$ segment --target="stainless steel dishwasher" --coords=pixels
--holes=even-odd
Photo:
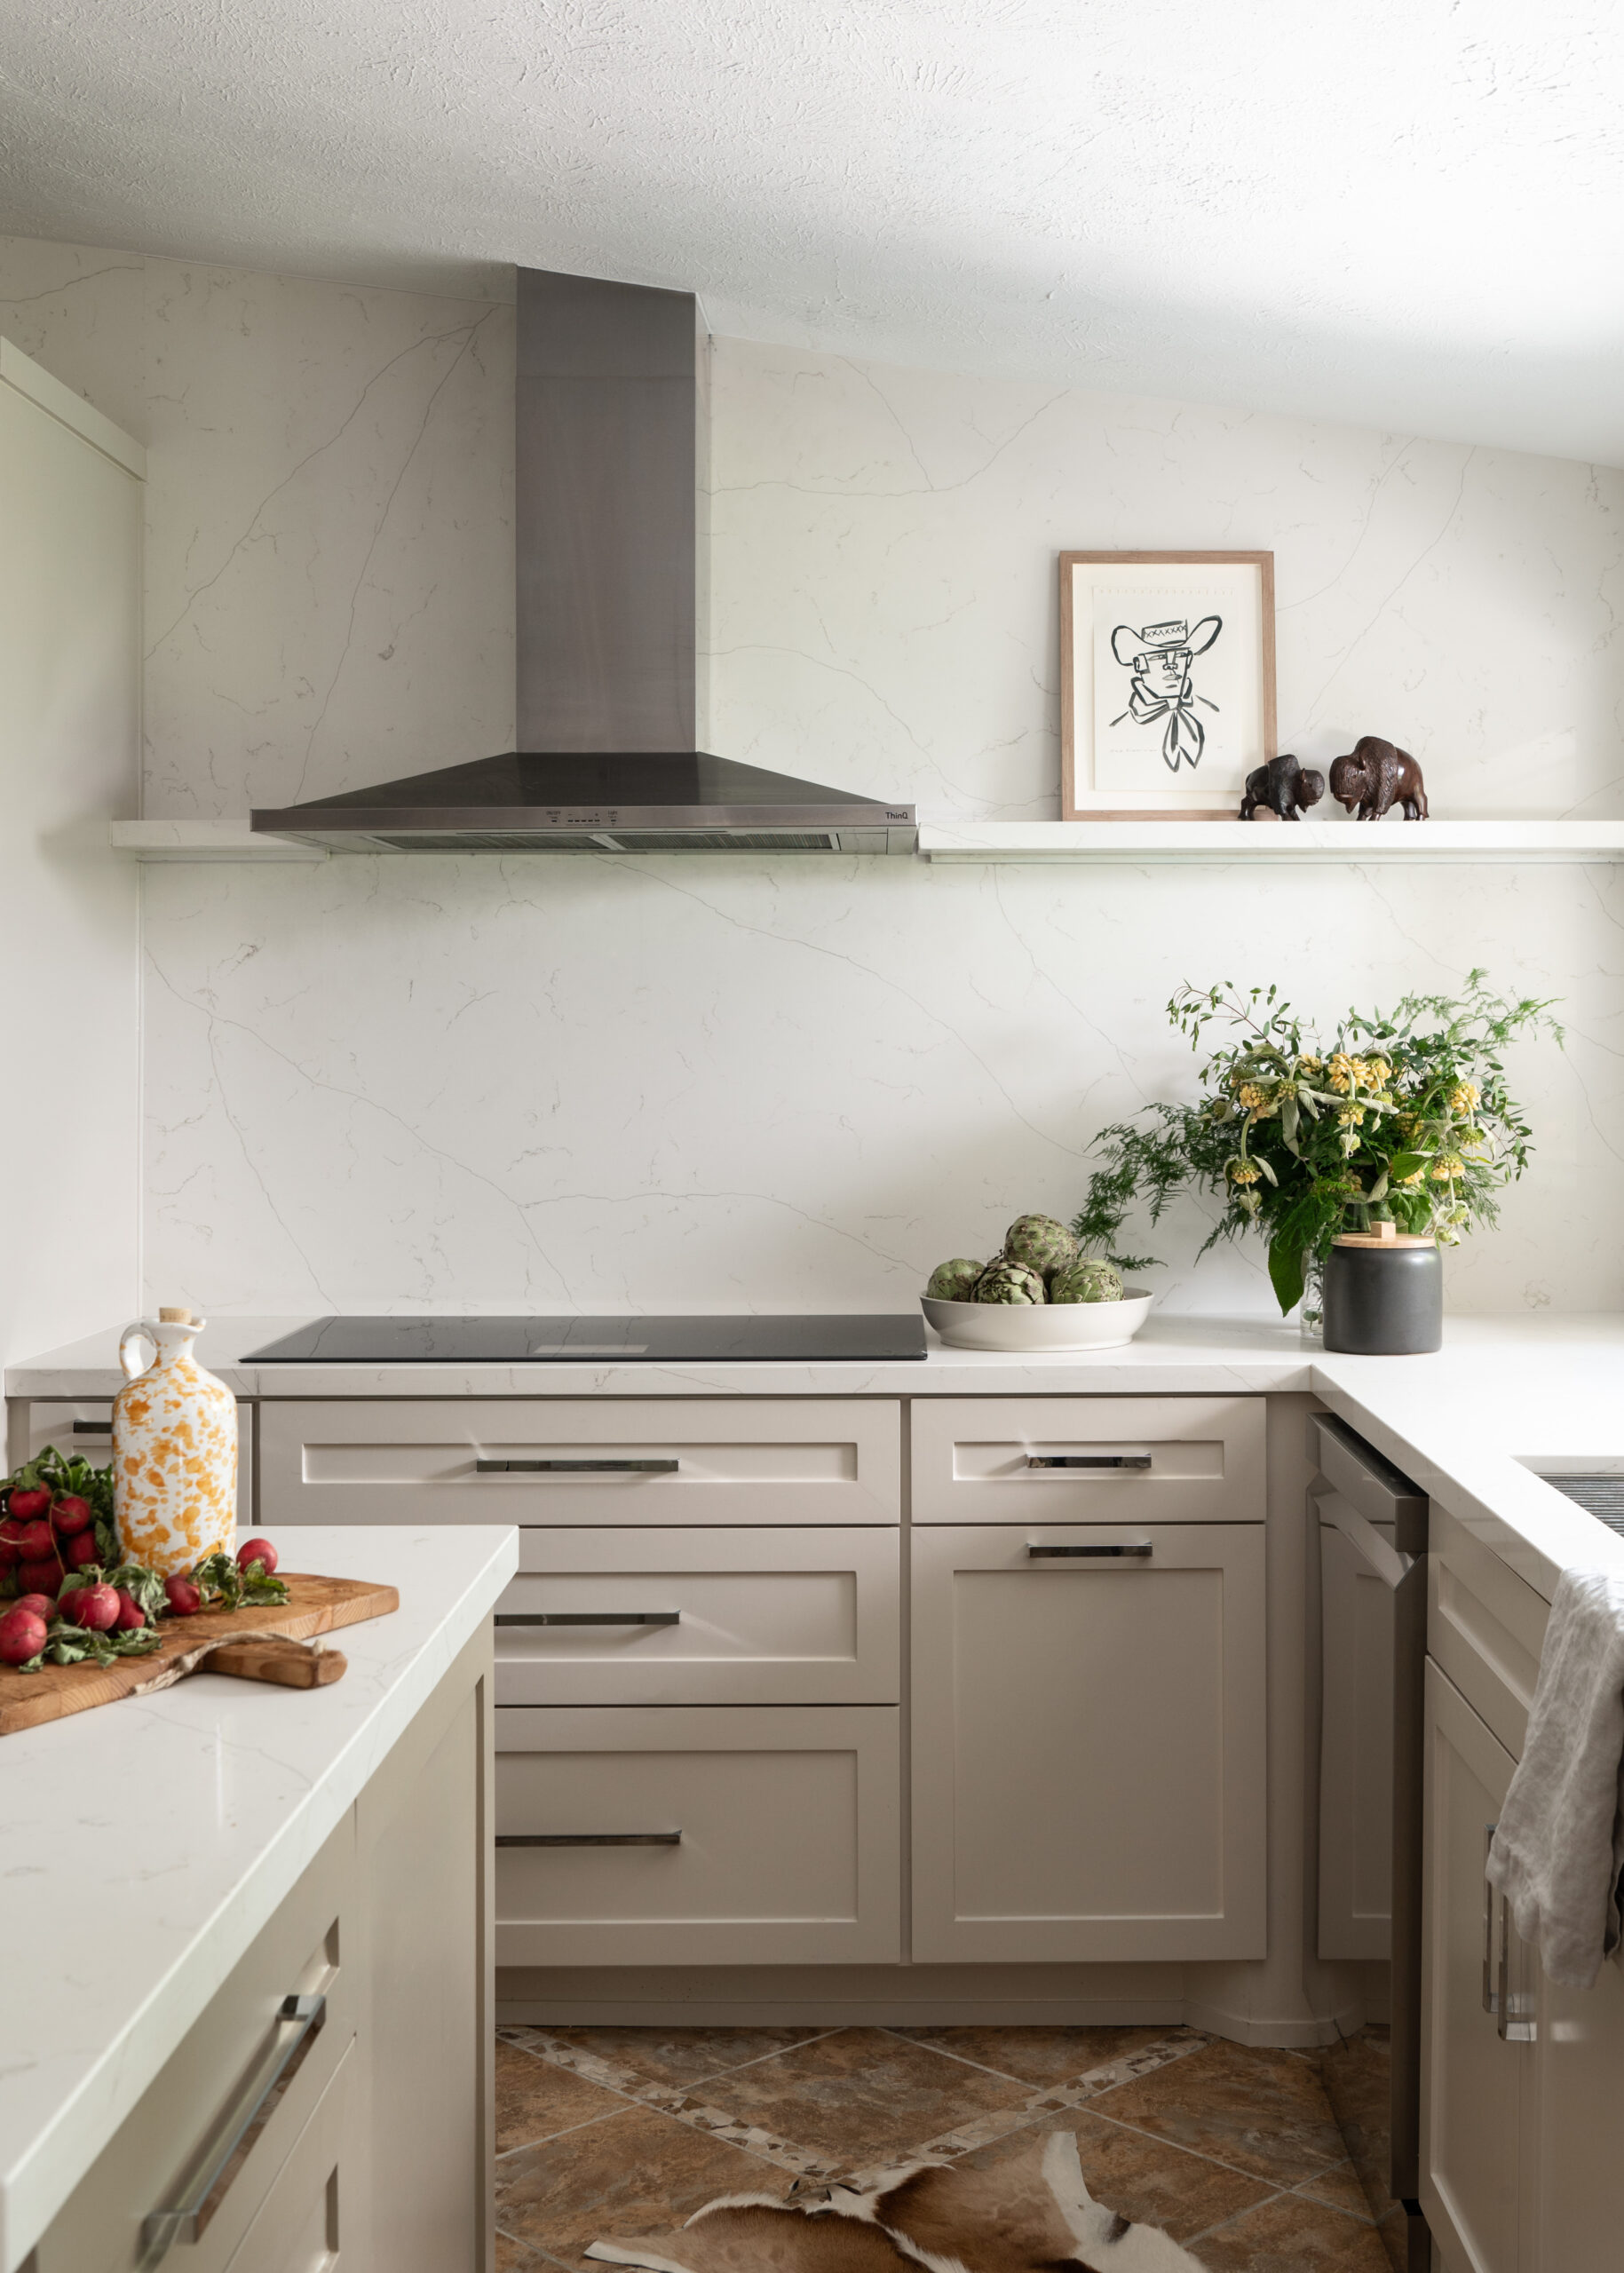
[[[1419,2206],[1423,1677],[1426,1644],[1428,1503],[1427,1496],[1344,1422],[1323,1412],[1310,1418],[1310,1452],[1319,1471],[1310,1488],[1310,1517],[1318,1525],[1320,1551],[1322,1643],[1319,1955],[1386,1963],[1390,1967],[1390,2074],[1386,2161],[1390,2198],[1404,2206],[1409,2229],[1409,2262],[1419,2269],[1430,2264],[1430,2244]],[[1367,2186],[1381,2142],[1367,2137],[1348,2142]]]

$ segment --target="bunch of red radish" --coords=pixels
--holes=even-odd
[[[55,1598],[67,1573],[98,1562],[98,1551],[92,1526],[93,1509],[83,1497],[71,1493],[54,1493],[47,1485],[13,1487],[5,1514],[0,1524],[0,1568],[14,1567],[20,1593]]]
[[[23,1594],[0,1618],[0,1665],[20,1666],[37,1657],[46,1645],[50,1621],[55,1618],[93,1633],[134,1631],[149,1624],[147,1615],[130,1590],[99,1580],[58,1594],[66,1572],[52,1564],[55,1584]],[[178,1616],[192,1616],[204,1606],[202,1590],[188,1575],[174,1573],[164,1580],[167,1613]],[[257,1538],[245,1542],[235,1558],[242,1569],[257,1563],[269,1576],[277,1567],[277,1552],[268,1540]],[[11,1498],[13,1510],[20,1500],[51,1499],[48,1491],[14,1491]],[[91,1511],[74,1495],[59,1495],[56,1507],[84,1508],[87,1521]],[[74,1567],[85,1567],[94,1556],[78,1557]],[[91,1535],[83,1530],[67,1533],[68,1538]],[[20,1580],[28,1575],[26,1567],[19,1572]]]

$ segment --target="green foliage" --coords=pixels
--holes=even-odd
[[[1546,1001],[1499,997],[1474,969],[1459,997],[1407,994],[1384,1017],[1350,1011],[1328,1042],[1307,1033],[1275,988],[1181,987],[1168,1005],[1168,1017],[1200,1052],[1215,1021],[1237,1038],[1210,1051],[1200,1074],[1203,1095],[1193,1105],[1155,1104],[1095,1139],[1102,1158],[1073,1227],[1084,1252],[1105,1252],[1121,1271],[1144,1270],[1153,1258],[1116,1253],[1128,1216],[1142,1208],[1153,1226],[1181,1192],[1203,1192],[1220,1200],[1223,1213],[1200,1251],[1252,1231],[1268,1239],[1270,1279],[1283,1312],[1294,1307],[1337,1233],[1390,1220],[1403,1232],[1434,1235],[1446,1247],[1498,1218],[1498,1191],[1525,1173],[1532,1134],[1507,1086],[1501,1053],[1512,1040],[1543,1034],[1560,1047],[1564,1038]]]
[[[240,1607],[280,1604],[289,1599],[287,1582],[265,1572],[263,1565],[255,1562],[243,1569],[228,1552],[219,1551],[198,1563],[190,1575],[203,1595],[205,1608],[234,1611]]]
[[[12,1473],[0,1488],[9,1506],[9,1493],[12,1489],[44,1486],[57,1494],[77,1494],[91,1507],[99,1561],[104,1564],[116,1559],[118,1549],[115,1520],[114,1487],[111,1466],[98,1469],[81,1454],[64,1455],[53,1445],[47,1445],[31,1461]]]

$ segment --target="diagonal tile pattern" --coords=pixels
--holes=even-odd
[[[965,2159],[979,2168],[1015,2152],[1034,2130],[1073,2129],[1090,2190],[1130,2218],[1163,2226],[1216,2273],[1388,2273],[1389,2261],[1310,2056],[1243,2048],[1178,2028],[509,2029],[499,2034],[497,2208],[500,2273],[594,2273],[582,2252],[598,2236],[673,2228],[721,2191],[800,2193],[917,2158]]]

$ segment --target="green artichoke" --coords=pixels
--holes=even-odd
[[[930,1298],[946,1301],[968,1302],[975,1299],[974,1288],[986,1266],[980,1262],[960,1257],[952,1259],[936,1267],[930,1276],[925,1291]]]
[[[1063,1223],[1046,1215],[1035,1214],[1019,1216],[1008,1229],[1002,1256],[1009,1262],[1023,1264],[1048,1278],[1074,1263],[1078,1255],[1078,1241]]]
[[[1098,1258],[1076,1261],[1068,1268],[1056,1273],[1049,1287],[1049,1298],[1052,1303],[1115,1303],[1123,1299],[1123,1284],[1120,1274],[1107,1260]]]
[[[988,1264],[977,1282],[973,1297],[978,1303],[1012,1305],[1042,1304],[1047,1300],[1044,1279],[1042,1272],[1022,1263],[1000,1256]]]

